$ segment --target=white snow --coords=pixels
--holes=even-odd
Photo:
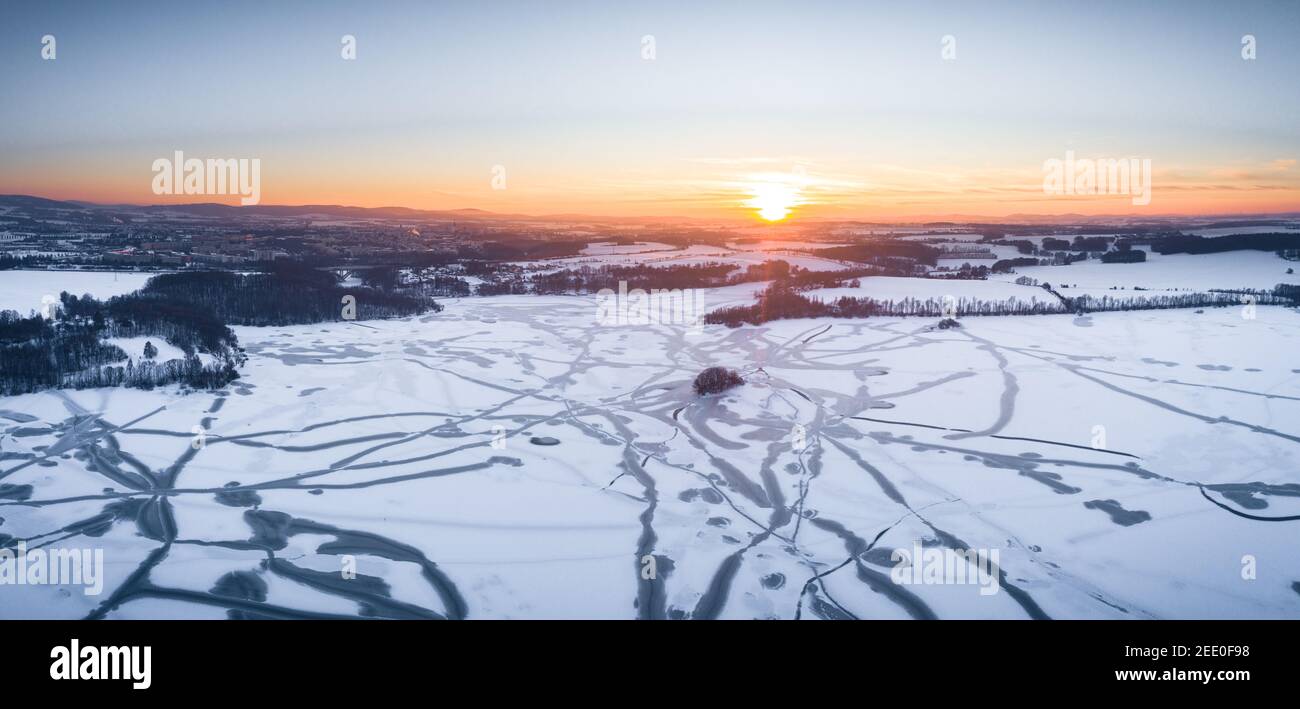
[[[129,358],[139,362],[145,359],[143,353],[146,342],[151,343],[158,351],[153,361],[160,363],[173,359],[185,359],[185,354],[181,349],[170,344],[160,337],[127,337],[106,338],[104,342],[117,346],[123,350]]]
[[[56,298],[64,291],[79,296],[88,293],[101,300],[135,291],[143,286],[154,273],[41,270],[0,270],[0,310],[13,310],[25,315],[40,311],[46,295]]]
[[[1230,235],[1245,234],[1274,233],[1295,233],[1300,237],[1300,232],[1279,224],[1278,226],[1257,226],[1235,227],[1200,228],[1184,230],[1184,233],[1211,238]]]
[[[741,268],[770,261],[783,260],[794,266],[815,271],[840,270],[855,264],[810,255],[785,249],[753,250],[734,250],[729,248],[703,245],[693,245],[684,249],[647,253],[591,251],[591,255],[534,262],[517,262],[524,266],[543,266],[551,269],[570,268],[581,266],[624,265],[646,265],[663,267],[717,263],[733,264]]]
[[[909,298],[941,300],[947,296],[959,299],[994,301],[1004,301],[1013,298],[1024,301],[1060,302],[1040,287],[1026,286],[995,280],[973,280],[871,276],[859,278],[860,287],[827,288],[808,291],[806,295],[826,301],[830,301],[844,296],[863,298],[868,297],[879,300],[901,300]]]
[[[1294,523],[1255,520],[1300,515],[1300,312],[1265,306],[1250,320],[1237,308],[961,319],[961,329],[937,331],[933,319],[790,320],[754,327],[601,326],[594,297],[498,296],[447,300],[445,312],[407,319],[235,330],[251,356],[241,378],[221,392],[180,395],[175,389],[58,391],[0,399],[0,485],[30,486],[31,505],[10,487],[0,499],[0,534],[39,538],[129,500],[169,506],[178,539],[148,577],[172,596],[130,595],[107,617],[222,617],[233,602],[209,593],[226,574],[241,572],[266,583],[265,607],[300,614],[357,615],[364,606],[341,579],[345,555],[355,556],[359,577],[382,579],[392,600],[442,615],[453,610],[416,563],[365,549],[356,532],[419,551],[454,585],[470,618],[619,618],[659,615],[734,618],[853,617],[1300,618]],[[162,544],[127,514],[98,536],[77,536],[56,543],[104,549],[108,591],[97,599],[60,586],[0,587],[0,617],[81,617],[90,613]],[[1010,588],[984,597],[973,585],[897,585],[890,580],[890,551],[943,541],[996,552]],[[870,278],[857,291],[885,297],[999,296],[1039,290],[1007,283]],[[1155,285],[1203,285],[1177,267],[1263,282],[1264,263],[1168,257],[1125,275]],[[748,383],[719,396],[697,397],[689,383],[710,364],[736,367]],[[176,469],[175,491],[163,496],[110,477]],[[273,544],[256,516],[275,512],[298,520],[295,534]],[[706,292],[709,307],[748,301],[761,283]],[[1103,282],[1123,266],[1075,264],[1063,280]],[[230,485],[257,496],[256,509],[219,496]],[[1260,577],[1242,581],[1242,559],[1255,558]],[[309,584],[287,572],[336,580]],[[534,445],[533,437],[556,437],[558,446]],[[268,554],[288,566],[266,569]],[[654,580],[642,575],[653,557]]]
[[[582,250],[582,254],[587,256],[610,255],[620,255],[674,250],[676,247],[669,244],[654,242],[641,242],[630,244],[619,244],[611,242],[592,242]]]
[[[1270,289],[1279,283],[1300,284],[1300,272],[1287,274],[1288,269],[1296,270],[1300,263],[1283,259],[1271,252],[1253,251],[1236,251],[1216,254],[1176,254],[1164,255],[1149,253],[1147,262],[1130,264],[1106,264],[1096,260],[1074,263],[1067,266],[1046,266],[1016,267],[1015,273],[990,275],[990,279],[1013,281],[1022,275],[1055,285],[1062,284],[1089,289],[1108,289],[1112,287],[1205,291],[1212,289]]]

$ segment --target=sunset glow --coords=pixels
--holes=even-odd
[[[789,216],[794,208],[803,203],[800,186],[791,182],[771,181],[754,183],[751,188],[751,196],[744,204],[755,210],[758,216],[765,221],[774,222],[782,220]]]
[[[394,703],[429,687],[458,656],[477,665],[502,654],[495,630],[482,643],[442,642],[419,623],[436,620],[573,621],[863,621],[868,632],[921,620],[922,631],[845,656],[860,668],[926,689],[950,666],[1027,696],[1043,676],[1063,687],[1202,684],[1290,678],[1285,642],[1296,626],[1255,638],[1267,621],[1300,619],[1300,174],[1300,0],[1067,1],[609,0],[277,0],[0,1],[0,618],[11,677],[149,690],[152,647],[161,652],[159,692],[203,693],[257,673],[299,689],[363,683]],[[780,644],[776,670],[722,667],[697,641],[635,649],[665,698],[690,682],[743,676],[804,691],[840,674],[821,648]],[[614,662],[556,649],[553,670],[510,658],[512,684],[579,686]],[[1189,623],[1240,619],[1251,626],[1198,633]],[[395,620],[374,632],[344,620]],[[626,686],[649,672],[617,669]]]
[[[668,6],[624,22],[605,17],[550,24],[545,38],[532,29],[553,19],[544,8],[524,3],[491,18],[434,4],[406,3],[366,11],[374,33],[356,29],[357,59],[341,59],[335,29],[352,15],[336,6],[308,19],[280,5],[255,5],[260,20],[251,28],[238,14],[175,10],[187,34],[149,33],[128,16],[94,4],[58,38],[65,51],[57,61],[42,61],[38,45],[14,28],[57,24],[58,13],[37,4],[14,4],[0,30],[5,102],[0,102],[0,192],[107,203],[162,204],[197,201],[190,195],[152,193],[150,164],[179,150],[198,158],[258,158],[263,166],[261,205],[328,204],[545,215],[665,216],[744,221],[999,219],[1008,215],[1133,215],[1277,213],[1300,210],[1300,92],[1275,90],[1293,84],[1300,50],[1295,43],[1271,42],[1266,60],[1243,61],[1235,38],[1214,34],[1243,10],[1196,7],[1172,27],[1158,13],[1126,18],[1133,34],[1147,39],[1138,58],[1100,54],[1081,75],[1061,82],[1058,49],[1112,31],[1113,18],[1062,7],[953,17],[934,10],[829,2],[813,14],[779,6],[742,18],[716,7]],[[1070,151],[1082,159],[1149,158],[1152,200],[1138,205],[1126,195],[1044,194],[1042,165]],[[159,62],[158,56],[222,56],[233,37],[242,48],[221,62]],[[963,39],[951,60],[941,56],[939,27]],[[638,41],[652,29],[660,41],[653,57],[642,57]],[[511,51],[484,55],[482,42],[488,38]],[[891,28],[864,44],[860,27]],[[199,201],[239,204],[239,196],[216,194]],[[1169,57],[1179,57],[1179,72],[1158,73]],[[1063,29],[1051,35],[1024,30],[1044,24]],[[888,78],[863,70],[888,62]],[[258,78],[232,83],[231,74]]]

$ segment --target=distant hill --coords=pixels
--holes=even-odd
[[[78,200],[56,200],[26,195],[0,195],[0,207],[32,209],[128,213],[171,213],[203,218],[226,218],[244,216],[359,219],[550,222],[570,224],[708,225],[721,220],[676,216],[617,216],[565,213],[534,215],[494,212],[473,208],[446,210],[427,210],[396,206],[380,207],[363,207],[339,205],[261,205],[243,206],[209,203],[141,205],[121,204],[100,204]],[[998,218],[957,214],[937,215],[924,219],[884,222],[854,219],[807,218],[793,224],[895,226],[923,226],[927,228],[950,228],[979,225],[990,226],[1028,225],[1055,226],[1101,224],[1130,225],[1161,225],[1171,221],[1192,221],[1213,226],[1275,225],[1297,217],[1300,213],[1283,214],[1195,216],[1155,215],[1138,219],[1130,215],[1088,216],[1075,214],[1043,215],[1015,214]]]
[[[83,205],[77,202],[53,200],[39,197],[22,195],[0,195],[0,206],[52,209],[85,209]]]
[[[478,209],[438,210],[425,210],[403,207],[386,207],[372,208],[337,205],[264,205],[240,206],[210,203],[142,205],[120,204],[103,204],[74,200],[57,200],[25,195],[0,195],[0,206],[21,209],[51,209],[75,211],[101,211],[154,213],[163,212],[217,218],[254,215],[281,217],[317,216],[358,219],[434,219],[465,220],[482,219],[487,220],[534,219],[524,215],[499,214]]]

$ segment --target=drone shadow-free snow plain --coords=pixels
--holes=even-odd
[[[1300,505],[1299,313],[1265,306],[1248,322],[1233,308],[1018,317],[969,317],[948,331],[923,318],[789,320],[739,328],[598,325],[593,297],[499,296],[445,301],[445,312],[408,319],[236,330],[250,357],[241,378],[217,393],[110,389],[52,391],[0,400],[0,540],[29,547],[92,546],[105,549],[105,591],[93,597],[72,586],[9,586],[0,612],[5,617],[78,618],[1113,618],[1300,617],[1300,557],[1294,552]],[[896,582],[896,549],[998,550],[995,585]],[[719,395],[699,398],[690,387],[695,374],[714,364],[738,369],[747,384]],[[708,303],[751,302],[752,286],[707,291]]]

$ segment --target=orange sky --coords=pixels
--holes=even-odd
[[[347,169],[316,169],[264,158],[260,167],[261,204],[335,204],[370,207],[403,206],[424,209],[481,209],[495,212],[539,215],[569,213],[616,216],[664,216],[756,220],[764,200],[784,202],[791,219],[814,218],[888,221],[959,215],[996,218],[1014,214],[1159,215],[1259,214],[1300,211],[1300,170],[1293,159],[1279,159],[1260,163],[1196,168],[1151,166],[1150,204],[1134,204],[1133,195],[1045,194],[1041,165],[1004,169],[940,166],[924,169],[882,165],[830,165],[779,158],[668,161],[644,171],[620,171],[613,175],[583,175],[551,165],[504,165],[504,189],[494,189],[494,165],[484,165],[479,175],[424,173],[403,160],[387,166],[379,159]],[[20,182],[0,174],[0,192],[99,202],[145,204],[212,202],[239,204],[239,195],[154,195],[148,165],[124,172],[116,159],[83,163],[83,169],[71,176],[60,166],[29,165]]]
[[[730,3],[594,3],[579,10],[545,3],[481,4],[394,2],[366,8],[323,4],[308,14],[286,3],[235,2],[218,8],[87,4],[74,14],[43,3],[10,3],[0,34],[0,192],[111,203],[237,202],[236,196],[153,194],[151,164],[181,149],[188,157],[260,159],[262,204],[320,203],[526,213],[755,219],[759,212],[802,218],[902,220],[959,215],[993,218],[1017,214],[1232,214],[1300,211],[1300,44],[1292,41],[1300,4],[1187,3],[1175,13],[1123,3],[986,3],[978,9],[921,3],[755,2],[743,12]],[[1044,193],[1044,164],[1072,152],[1086,159],[1139,157],[1152,160],[1152,200]],[[45,60],[38,39],[46,32],[58,37],[59,56]],[[340,55],[341,27],[358,42],[353,59]],[[1242,55],[1243,27],[1258,39],[1259,55]],[[492,189],[495,167],[505,170],[505,189]]]

